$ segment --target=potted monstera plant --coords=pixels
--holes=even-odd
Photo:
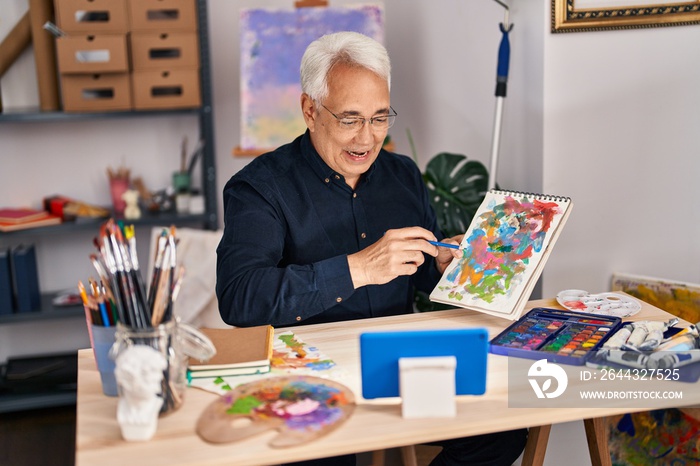
[[[464,233],[485,196],[488,186],[488,171],[481,162],[467,159],[466,155],[443,152],[433,157],[429,162],[423,177],[429,191],[431,203],[436,213],[439,226],[445,235],[449,237]]]
[[[431,203],[436,213],[439,226],[447,238],[464,233],[485,196],[488,186],[489,177],[487,169],[481,162],[467,159],[466,155],[443,152],[434,156],[427,165],[423,178],[428,189]],[[416,309],[421,312],[448,308],[449,306],[431,302],[426,293],[417,291],[415,297]],[[414,158],[417,162],[416,151],[409,133],[409,139]]]

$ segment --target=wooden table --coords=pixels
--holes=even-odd
[[[586,427],[593,447],[605,439],[600,434],[600,418],[644,409],[586,407],[537,409],[537,408],[508,408],[508,357],[489,354],[486,395],[480,396],[459,396],[456,418],[428,419],[402,419],[399,401],[395,400],[365,400],[361,398],[358,335],[364,331],[376,331],[465,327],[486,327],[491,339],[509,325],[509,321],[462,309],[289,328],[307,343],[314,345],[348,371],[350,380],[342,381],[357,394],[358,405],[351,418],[342,426],[323,438],[303,446],[274,450],[266,444],[275,434],[270,432],[235,444],[211,445],[201,440],[195,433],[195,423],[203,409],[216,399],[215,394],[192,388],[187,389],[185,402],[179,410],[159,419],[158,429],[154,438],[147,442],[127,442],[122,439],[116,419],[117,398],[104,397],[91,349],[80,350],[78,363],[77,434],[76,466],[196,465],[266,465],[366,451],[373,451],[440,440],[526,427],[543,426],[531,431],[524,464],[541,464],[551,424],[587,419]],[[645,303],[641,312],[628,320],[669,320],[673,316]],[[700,404],[700,391],[679,382],[679,387],[687,394],[680,405]],[[528,307],[559,307],[554,300],[531,301]],[[679,400],[668,400],[663,407],[678,407]],[[533,390],[524,379],[521,390]]]

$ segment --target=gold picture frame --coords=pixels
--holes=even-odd
[[[551,23],[551,32],[556,33],[658,27],[687,25],[700,23],[700,0],[680,1],[640,0],[632,1],[613,0],[599,1],[585,5],[586,1],[568,0],[552,0]],[[609,6],[600,6],[601,3],[609,3]]]

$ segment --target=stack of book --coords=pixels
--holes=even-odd
[[[40,310],[41,300],[35,249],[34,245],[24,245],[20,244],[11,248],[0,249],[0,315],[36,311]]]
[[[205,378],[229,376],[263,374],[270,372],[270,368],[273,348],[274,330],[269,324],[255,327],[241,328],[243,327],[221,329],[205,328],[200,329],[212,342],[216,349],[216,354],[209,360],[204,362],[191,358],[189,362],[188,374],[189,378]]]
[[[51,214],[46,211],[27,208],[0,208],[0,232],[7,232],[57,224],[61,223],[61,218]]]

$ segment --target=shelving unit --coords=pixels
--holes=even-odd
[[[205,204],[204,214],[181,214],[174,212],[166,212],[156,213],[142,212],[142,219],[128,222],[137,226],[144,225],[148,226],[161,225],[197,225],[205,229],[214,230],[218,227],[218,221],[214,140],[211,79],[210,51],[208,31],[207,0],[196,0],[198,20],[198,34],[200,53],[200,71],[201,107],[193,109],[173,109],[153,111],[122,111],[95,113],[40,112],[36,109],[0,113],[0,124],[12,122],[29,124],[47,122],[59,122],[101,119],[107,120],[112,119],[135,118],[145,119],[154,118],[165,118],[169,116],[198,115],[200,137],[204,142],[202,157],[201,183]],[[68,222],[58,225],[8,232],[0,232],[0,240],[59,234],[84,230],[93,230],[102,223],[102,219],[74,222]],[[0,316],[0,323],[15,321],[15,316]],[[42,315],[44,312],[30,314]]]
[[[41,112],[37,109],[30,109],[0,113],[0,124],[8,123],[19,124],[41,124],[47,122],[80,122],[81,120],[137,118],[141,119],[164,118],[186,115],[198,116],[199,136],[204,142],[201,160],[201,186],[205,210],[203,214],[179,214],[175,212],[150,213],[144,212],[139,220],[128,222],[137,226],[173,225],[180,226],[194,226],[205,229],[214,230],[218,228],[218,221],[214,129],[212,102],[210,51],[208,32],[207,0],[195,0],[198,19],[198,34],[200,58],[200,78],[201,106],[193,109],[179,109],[151,111],[121,111],[97,113],[81,113]],[[79,317],[85,314],[82,306],[56,307],[51,303],[56,293],[43,293],[40,311],[0,316],[0,325],[5,325],[26,322]],[[0,394],[0,412],[11,410],[37,408],[75,403],[75,393],[43,393],[32,396]],[[59,225],[9,232],[0,232],[0,240],[14,241],[18,239],[54,235],[68,234],[78,231],[94,231],[105,219],[96,219],[87,221],[67,222]]]

